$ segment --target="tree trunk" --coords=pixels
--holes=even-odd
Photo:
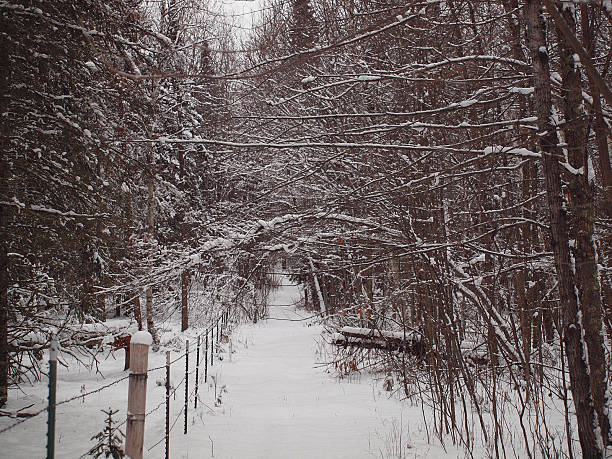
[[[140,299],[140,294],[139,291],[133,299],[133,303],[134,317],[138,325],[138,330],[141,331],[143,330],[143,326],[142,315]]]
[[[4,243],[0,241],[0,408],[6,404],[8,397],[8,377],[9,363],[8,340],[8,259],[6,247]]]
[[[602,331],[602,309],[595,249],[593,241],[594,233],[594,183],[589,178],[593,166],[588,156],[587,145],[587,119],[582,107],[582,98],[581,75],[574,57],[574,52],[562,33],[558,31],[560,54],[560,66],[562,81],[562,96],[565,121],[563,128],[567,150],[567,160],[573,169],[580,172],[569,174],[568,186],[570,217],[570,246],[573,257],[573,268],[578,295],[578,306],[581,313],[582,324],[586,346],[588,367],[594,406],[597,416],[604,448],[608,442],[610,427],[607,412],[607,381],[605,355]],[[576,26],[573,10],[564,7],[561,13],[570,30],[575,34]]]
[[[153,296],[152,287],[147,287],[146,292],[146,314],[147,328],[149,332],[154,337],[154,342],[158,343],[153,317]]]
[[[6,210],[0,205],[0,408],[6,404],[8,396],[9,355],[8,348],[8,288],[9,284],[8,271],[8,238]],[[0,189],[6,190],[8,175],[6,148],[8,141],[7,123],[0,121]],[[7,88],[11,72],[11,66],[8,46],[4,46],[0,46],[0,88]],[[0,113],[5,113],[8,100],[8,94],[3,94],[0,98]],[[9,41],[5,39],[4,44],[6,45]]]
[[[527,262],[523,261],[521,268],[517,269],[514,279],[517,309],[519,313],[521,341],[524,360],[523,372],[527,389],[526,398],[530,397],[530,392],[531,369],[530,360],[532,345],[532,328],[533,315],[528,298],[528,269]],[[508,16],[506,25],[512,44],[513,58],[522,61],[526,60],[521,42],[521,36],[518,0],[510,0],[502,3]],[[516,236],[519,252],[526,254],[530,249],[531,232],[529,222],[517,226]],[[526,163],[521,166],[521,180],[519,192],[520,200],[525,202],[529,197],[530,164]],[[524,100],[520,99],[519,119],[525,117],[528,110]],[[526,209],[522,208],[522,216],[527,219]]]
[[[603,201],[602,206],[607,217],[612,220],[612,168],[610,160],[610,156],[608,142],[608,132],[603,115],[601,101],[601,97],[596,85],[591,83],[590,88],[593,101],[592,110],[594,122],[594,128],[599,157],[599,163],[602,177]]]
[[[598,441],[596,416],[592,401],[590,382],[587,366],[583,356],[582,327],[578,311],[578,299],[575,293],[576,286],[570,260],[568,229],[568,222],[562,195],[559,162],[564,160],[556,130],[551,120],[552,113],[550,72],[541,4],[536,0],[527,0],[525,7],[528,34],[527,38],[533,61],[533,73],[535,105],[538,122],[539,137],[550,216],[551,239],[558,280],[560,306],[563,313],[563,338],[565,342],[572,392],[577,419],[579,438],[584,458],[599,458],[603,455],[601,445]]]
[[[587,72],[590,91],[592,97],[591,114],[598,154],[601,174],[602,196],[602,205],[605,217],[612,220],[612,168],[608,141],[609,129],[606,125],[603,115],[600,92],[598,87]],[[581,5],[581,12],[583,40],[586,45],[587,51],[592,59],[595,54],[595,41],[591,25],[592,7],[585,5]],[[602,292],[602,307],[605,315],[609,335],[612,337],[612,287],[606,275],[602,272],[600,283]],[[602,235],[603,242],[601,259],[609,260],[612,255],[612,234],[608,232]]]
[[[148,188],[148,216],[147,220],[148,224],[149,239],[152,245],[154,234],[154,187],[153,164],[153,154],[151,151],[149,154],[148,169],[148,178],[147,182]],[[158,344],[158,337],[155,328],[153,316],[153,297],[152,286],[148,286],[146,290],[146,314],[147,328],[150,334],[152,335],[154,343]]]
[[[188,315],[188,295],[190,279],[190,275],[189,270],[184,270],[181,274],[181,288],[182,320],[182,325],[181,330],[184,331],[188,328],[189,324]]]
[[[530,383],[531,377],[530,360],[532,344],[531,336],[532,330],[532,314],[528,307],[527,294],[526,272],[525,265],[520,269],[518,269],[515,275],[515,287],[517,306],[520,316],[521,341],[524,358],[524,366],[523,371],[527,389],[527,398],[530,398]]]
[[[106,298],[104,294],[98,294],[97,296],[96,294],[97,302],[97,308],[100,312],[99,311],[99,316],[104,322],[107,318],[106,305]]]
[[[188,270],[183,270],[181,274],[181,328],[184,332],[189,326],[188,294],[190,278],[190,274]],[[181,145],[178,148],[179,176],[179,188],[184,194],[185,190],[185,159],[184,150]],[[179,221],[181,242],[186,241],[185,214],[185,204],[182,200],[179,205]]]

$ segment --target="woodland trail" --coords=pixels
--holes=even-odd
[[[456,451],[446,455],[433,436],[429,444],[420,406],[414,406],[383,390],[382,381],[366,374],[340,379],[326,371],[321,353],[322,327],[309,318],[310,313],[296,308],[295,304],[299,299],[299,289],[283,277],[284,286],[272,293],[269,318],[256,324],[246,323],[236,327],[208,372],[208,384],[204,383],[204,372],[200,365],[198,406],[195,410],[191,395],[188,410],[188,435],[183,434],[184,410],[184,361],[181,347],[172,351],[172,356],[179,359],[172,366],[171,385],[177,389],[170,401],[171,417],[170,458],[272,459],[329,458],[428,458],[457,457]],[[113,383],[112,387],[60,406],[57,413],[56,458],[63,459],[85,458],[92,445],[91,437],[102,428],[105,417],[101,410],[111,407],[118,410],[116,422],[125,420],[127,382],[122,355],[109,356],[100,363],[104,376],[75,363],[59,369],[58,400],[65,400],[74,395]],[[161,368],[150,374],[147,390],[147,410],[144,457],[148,459],[165,458],[165,385],[163,373],[166,353],[162,352],[150,352],[148,368]],[[46,416],[40,415],[15,428],[11,434],[0,439],[3,450],[0,457],[15,458],[42,457],[45,448]],[[13,409],[29,405],[36,409],[46,406],[47,381],[41,381],[12,396]],[[193,376],[197,355],[191,351],[189,369]],[[177,332],[174,332],[180,344],[187,336]],[[194,381],[190,375],[189,391],[193,395]]]
[[[257,324],[240,326],[232,335],[232,348],[236,349],[230,360],[227,353],[222,363],[215,367],[212,374],[222,401],[219,406],[207,408],[182,442],[183,457],[256,458],[343,458],[398,457],[389,450],[402,444],[409,457],[445,457],[441,447],[427,445],[420,409],[389,397],[389,393],[383,391],[381,382],[366,376],[339,380],[318,364],[321,334],[321,325],[309,325],[308,312],[296,309],[294,304],[299,298],[298,287],[285,285],[272,294],[269,318]]]

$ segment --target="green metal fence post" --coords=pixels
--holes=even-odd
[[[52,339],[50,344],[49,365],[49,381],[48,404],[48,421],[47,444],[47,459],[54,459],[55,453],[55,432],[56,410],[56,393],[57,371],[57,358],[58,342],[55,338]]]

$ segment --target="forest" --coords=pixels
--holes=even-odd
[[[608,0],[256,0],[249,15],[234,14],[211,0],[10,0],[0,2],[0,406],[10,402],[11,390],[44,378],[43,355],[54,336],[67,354],[89,363],[100,358],[92,344],[104,340],[106,319],[119,318],[152,334],[155,346],[164,346],[162,335],[173,320],[184,330],[201,326],[223,309],[230,309],[245,322],[266,318],[269,296],[281,272],[300,286],[302,307],[320,316],[329,346],[328,365],[340,372],[378,372],[386,375],[399,397],[432,406],[434,435],[464,449],[473,458],[474,444],[485,444],[490,457],[608,457],[612,452],[612,165],[612,2]],[[523,454],[506,450],[508,432],[514,428]],[[546,424],[553,412],[563,419],[560,433]]]

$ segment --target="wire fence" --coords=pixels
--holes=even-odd
[[[146,449],[150,452],[166,440],[165,458],[169,458],[169,435],[181,417],[185,418],[185,429],[183,433],[187,434],[188,425],[187,421],[188,407],[190,403],[194,403],[194,409],[197,405],[200,379],[204,377],[204,382],[208,383],[208,364],[210,358],[210,366],[214,365],[214,355],[219,353],[222,337],[228,336],[231,330],[231,326],[236,324],[231,315],[229,308],[224,308],[196,338],[198,340],[187,341],[183,352],[171,360],[167,358],[167,363],[147,370],[147,374],[164,369],[166,369],[166,393],[163,399],[155,406],[145,413],[145,419],[165,405],[167,412],[165,434]],[[88,396],[103,392],[129,379],[129,374],[90,391],[80,393],[55,403],[55,407],[70,403],[77,400],[83,400]],[[13,423],[0,429],[1,435],[49,411],[50,405],[48,404],[35,412],[19,413],[20,419]],[[175,415],[171,424],[169,415],[170,397],[176,398],[176,393],[185,386],[185,399],[180,409]],[[182,359],[185,363],[185,370],[180,381],[172,387],[169,378],[171,368]],[[196,360],[195,368],[189,370],[189,355],[192,350],[196,350]],[[127,418],[112,428],[113,432],[119,431],[127,422]],[[189,380],[195,375],[196,379],[194,386],[189,392]],[[86,457],[92,453],[89,449],[81,458]],[[204,373],[200,376],[200,369],[204,365]],[[202,353],[202,343],[204,348]],[[48,438],[48,446],[50,442]]]

